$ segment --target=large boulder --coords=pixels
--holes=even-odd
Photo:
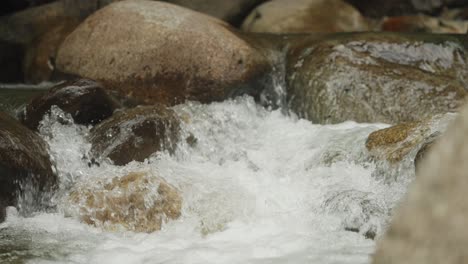
[[[241,24],[243,20],[250,12],[253,9],[259,4],[267,0],[242,0],[230,1],[208,0],[165,0],[168,2],[178,5],[203,13],[207,14],[225,21],[235,26],[237,26]]]
[[[90,133],[89,139],[92,144],[91,154],[99,160],[107,158],[113,161],[115,165],[124,165],[132,161],[143,161],[155,152],[166,151],[173,153],[177,145],[180,135],[180,122],[173,110],[160,105],[142,106],[131,109],[116,111],[113,116],[107,119],[92,129]]]
[[[78,79],[80,80],[69,81],[56,85],[45,93],[36,97],[27,105],[22,114],[22,123],[33,130],[37,129],[45,114],[48,114],[54,105],[71,115],[75,123],[86,125],[94,125],[111,116],[115,109],[119,108],[119,103],[106,93],[105,89],[98,83],[94,81],[85,79]]]
[[[26,188],[32,188],[38,194],[33,197],[38,197],[44,192],[51,190],[55,185],[57,180],[48,153],[48,146],[40,137],[11,117],[4,113],[0,113],[0,209],[0,216],[4,215],[4,206],[15,206],[19,197]],[[0,221],[4,220],[0,217]]]
[[[66,199],[66,206],[65,210],[67,214],[80,218],[83,222],[108,230],[114,231],[123,229],[138,232],[153,232],[161,229],[163,222],[173,219],[177,219],[181,214],[182,198],[178,190],[173,186],[168,183],[162,178],[148,173],[139,172],[137,173],[130,173],[121,177],[115,177],[110,180],[98,179],[87,180],[73,187]]]
[[[242,29],[246,31],[255,32],[286,33],[313,32],[336,32],[365,31],[369,29],[367,22],[354,7],[340,0],[273,0],[265,3],[256,8],[247,18],[242,25]]]
[[[456,120],[449,127],[447,131],[437,142],[420,166],[416,180],[410,188],[406,197],[401,203],[393,218],[390,226],[382,240],[378,243],[376,252],[373,257],[373,263],[378,264],[423,264],[434,264],[438,263],[455,264],[468,262],[468,229],[466,225],[468,221],[468,203],[466,199],[466,191],[468,187],[468,144],[468,106],[463,108]]]
[[[95,13],[87,19],[71,34],[66,38],[59,50],[57,60],[57,68],[63,72],[101,81],[107,87],[117,91],[122,95],[136,98],[146,103],[177,104],[187,99],[208,102],[219,100],[242,93],[258,94],[261,90],[259,84],[269,71],[270,66],[265,56],[243,39],[224,22],[197,12],[174,5],[155,1],[133,1],[129,0],[111,4]]]
[[[287,76],[287,95],[289,105],[294,112],[316,123],[335,123],[351,120],[359,122],[382,122],[392,124],[420,120],[438,114],[454,111],[460,106],[466,94],[468,70],[464,65],[466,64],[465,36],[449,35],[377,33],[357,33],[344,35],[312,36],[292,42],[288,55]]]

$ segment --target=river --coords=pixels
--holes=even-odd
[[[322,264],[343,263],[369,263],[376,241],[365,237],[369,232],[381,235],[389,221],[392,210],[405,192],[409,183],[414,177],[413,161],[408,158],[397,169],[371,160],[364,146],[368,133],[389,126],[384,124],[361,124],[350,122],[333,125],[317,125],[280,110],[270,110],[258,105],[249,97],[239,97],[228,101],[205,105],[190,102],[173,108],[185,121],[183,125],[184,134],[196,136],[197,142],[194,146],[181,141],[174,156],[164,153],[153,156],[145,162],[133,162],[125,166],[115,166],[105,163],[91,167],[82,157],[89,151],[90,145],[85,138],[90,128],[67,122],[68,117],[57,109],[42,122],[41,135],[50,144],[50,152],[56,163],[61,185],[52,201],[53,207],[48,211],[21,215],[13,208],[9,208],[7,221],[0,225],[0,263],[7,263],[217,263],[318,263]],[[183,195],[182,215],[179,219],[164,223],[162,230],[150,234],[125,231],[110,232],[84,224],[67,213],[69,205],[63,201],[72,185],[91,184],[94,177],[106,178],[141,171],[157,174],[179,189]],[[25,208],[29,205],[27,194],[20,205]]]

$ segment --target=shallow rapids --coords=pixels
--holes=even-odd
[[[173,107],[183,120],[185,136],[193,135],[197,139],[195,144],[180,143],[175,155],[161,154],[155,155],[145,162],[133,162],[123,167],[102,163],[98,166],[91,166],[85,157],[91,146],[84,138],[90,128],[75,125],[58,109],[42,123],[41,134],[49,143],[61,182],[60,189],[54,198],[49,212],[37,212],[32,215],[20,216],[14,208],[9,208],[7,222],[0,224],[0,263],[7,263],[173,263],[369,263],[376,241],[365,237],[373,233],[379,236],[384,230],[393,208],[404,193],[414,174],[411,159],[402,163],[407,165],[394,169],[372,162],[365,148],[365,141],[369,133],[387,126],[383,124],[359,124],[350,122],[334,125],[316,125],[277,110],[266,110],[248,97],[241,97],[233,100],[205,105],[190,103]],[[177,220],[164,223],[162,230],[150,234],[125,231],[108,232],[85,224],[74,217],[69,217],[69,206],[65,201],[70,188],[77,184],[91,184],[94,177],[102,178],[120,176],[130,172],[151,172],[162,177],[181,191],[183,197],[182,216]],[[25,208],[28,204],[26,196],[22,203]]]

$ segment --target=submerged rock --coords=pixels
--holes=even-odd
[[[0,209],[0,215],[4,214],[4,206],[16,206],[19,197],[27,186],[32,187],[37,191],[39,195],[50,190],[55,186],[57,179],[52,167],[52,164],[49,158],[47,144],[37,135],[6,114],[0,112]]]
[[[35,98],[27,105],[22,115],[22,123],[35,131],[46,113],[48,115],[53,105],[57,106],[66,113],[71,115],[75,123],[87,125],[94,125],[111,116],[115,109],[119,108],[119,103],[109,96],[101,85],[95,81],[84,79],[69,81],[57,85],[46,92],[46,93]]]
[[[115,165],[124,165],[132,161],[143,161],[152,154],[159,151],[167,151],[173,154],[180,136],[180,122],[173,110],[160,105],[153,106],[142,106],[131,109],[116,111],[113,116],[98,125],[91,130],[89,139],[92,144],[91,153],[100,159],[108,158],[113,161]]]
[[[177,104],[188,99],[204,102],[218,101],[241,93],[260,94],[260,80],[268,74],[270,66],[266,58],[255,48],[239,37],[229,25],[224,22],[197,12],[174,5],[155,1],[121,1],[110,5],[96,12],[82,23],[64,42],[58,51],[57,66],[60,71],[100,81],[108,88],[118,91],[122,95],[135,98],[147,103]]]
[[[466,79],[468,72],[466,66],[466,54],[463,36],[415,34],[411,35],[388,33],[358,33],[342,35],[312,36],[294,41],[288,55],[287,79],[288,87],[288,102],[291,110],[316,123],[337,123],[345,121],[396,123],[416,121],[438,114],[454,111],[461,105],[466,94]]]
[[[337,32],[360,31],[365,31],[369,29],[367,22],[354,7],[340,0],[273,0],[265,3],[256,8],[247,18],[242,25],[242,29],[246,31],[255,32],[286,33],[313,32]]]
[[[178,190],[173,186],[166,182],[163,178],[146,173],[133,173],[120,177],[114,177],[111,181],[99,180],[99,179],[79,184],[72,189],[67,198],[67,202],[70,206],[66,208],[68,214],[78,217],[84,222],[104,229],[113,231],[122,229],[138,232],[153,232],[161,229],[162,223],[168,220],[177,219],[181,214],[182,198]]]
[[[384,219],[388,216],[387,207],[384,202],[378,200],[378,199],[373,193],[354,190],[347,190],[349,191],[333,192],[325,201],[323,207],[330,213],[340,215],[343,219],[343,226],[345,230],[359,233],[369,239],[374,239],[381,231],[385,223],[380,219]]]
[[[437,142],[421,165],[416,180],[410,188],[408,193],[401,203],[393,218],[390,226],[382,240],[378,243],[376,252],[373,257],[373,263],[378,264],[415,264],[422,263],[427,264],[444,263],[449,264],[468,263],[468,229],[466,225],[468,221],[468,205],[465,192],[468,188],[468,145],[468,106],[463,108],[456,120],[449,127],[447,131]]]
[[[378,160],[386,160],[392,164],[400,162],[404,158],[411,153],[415,154],[425,145],[432,141],[442,133],[444,132],[448,124],[455,118],[455,114],[447,114],[445,115],[438,115],[421,121],[404,123],[387,128],[375,131],[370,134],[366,142],[366,147],[369,151],[371,156]]]

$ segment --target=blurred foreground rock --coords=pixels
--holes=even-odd
[[[468,145],[468,106],[465,106],[455,121],[449,127],[446,133],[438,141],[427,156],[422,162],[416,180],[410,188],[406,198],[402,202],[393,219],[391,225],[386,234],[378,244],[373,260],[374,264],[437,264],[441,263],[450,264],[468,263],[468,229],[465,225],[468,221],[468,203],[466,199],[466,191],[468,187]]]

